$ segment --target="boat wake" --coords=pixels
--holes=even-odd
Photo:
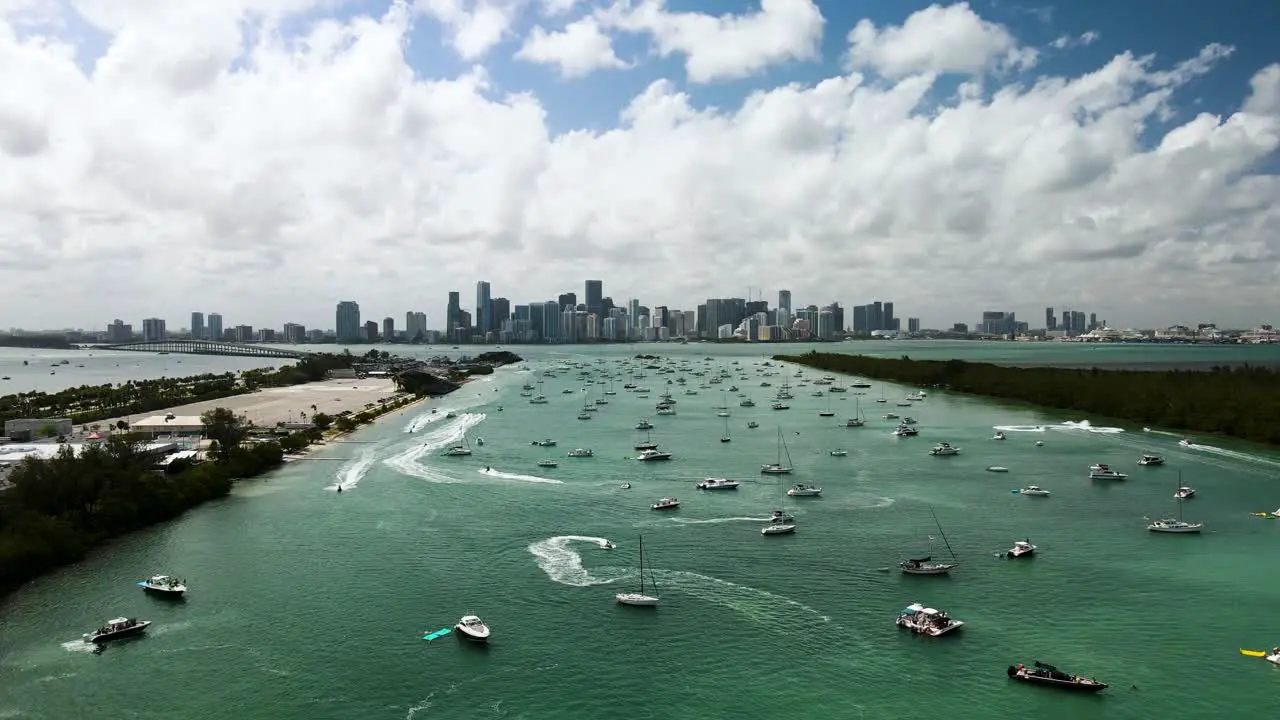
[[[736,522],[769,522],[772,518],[766,515],[761,517],[733,517],[701,519],[696,519],[677,517],[666,518],[662,521],[670,524],[685,525],[718,524]]]
[[[1215,446],[1195,443],[1179,444],[1180,448],[1193,451],[1197,451],[1219,456],[1223,458],[1273,467],[1280,467],[1280,461],[1265,457]]]
[[[563,484],[563,481],[557,479],[528,475],[509,473],[490,468],[481,468],[477,472],[488,477],[524,482],[547,484]]]
[[[346,491],[356,487],[376,461],[377,452],[384,447],[384,442],[379,444],[367,446],[354,458],[341,466],[335,475],[335,482],[324,489],[331,491],[341,490]]]
[[[83,639],[77,639],[75,640],[67,641],[59,644],[63,649],[70,652],[92,653],[98,649],[96,645]]]
[[[435,423],[445,420],[450,412],[459,413],[470,410],[483,402],[479,400],[473,400],[456,406],[438,407],[413,417],[406,425],[404,429],[404,433],[415,433]]]
[[[590,543],[603,548],[608,541],[605,537],[575,536],[557,536],[530,544],[527,549],[536,559],[537,564],[551,580],[557,583],[577,587],[586,587],[611,583],[635,573],[624,568],[612,567],[595,568],[592,572],[583,568],[580,554],[571,547],[571,543]]]
[[[449,483],[462,482],[425,466],[419,462],[421,458],[460,441],[468,431],[483,421],[487,416],[482,413],[468,413],[459,416],[455,421],[421,436],[421,442],[398,454],[384,460],[383,463],[395,469],[402,474],[435,483]]]
[[[1004,432],[1031,432],[1064,431],[1080,431],[1098,434],[1116,434],[1126,432],[1123,428],[1099,426],[1094,426],[1087,420],[1080,421],[1068,421],[1055,425],[1010,425],[992,426],[993,430]]]

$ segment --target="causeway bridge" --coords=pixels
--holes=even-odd
[[[302,359],[309,357],[312,353],[284,348],[277,345],[199,340],[166,340],[92,346],[99,349],[140,352],[232,356]]]

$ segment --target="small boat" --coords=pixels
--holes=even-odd
[[[747,424],[747,428],[750,429],[755,429],[759,427],[759,426],[758,422],[754,421],[749,421]]]
[[[702,490],[736,490],[739,486],[739,482],[723,478],[707,478],[696,485],[697,489]]]
[[[185,583],[176,578],[163,575],[150,576],[147,580],[136,582],[141,587],[147,592],[158,596],[174,598],[181,597],[187,590]]]
[[[1108,685],[1091,678],[1065,673],[1050,665],[1036,661],[1033,667],[1027,667],[1020,663],[1015,666],[1009,666],[1007,672],[1008,677],[1018,681],[1075,691],[1088,692],[1098,692],[1106,689]]]
[[[638,430],[646,430],[651,429],[654,427],[650,421],[646,418],[641,418],[638,422],[635,427]]]
[[[1122,480],[1127,479],[1127,475],[1104,466],[1094,466],[1101,469],[1090,469],[1089,478],[1093,480]]]
[[[531,445],[535,446],[544,447],[552,447],[556,446],[557,442],[551,439],[543,439],[545,440],[531,442]]]
[[[761,529],[761,534],[766,536],[773,535],[793,534],[796,530],[796,526],[793,522],[787,521],[776,521]]]
[[[895,623],[898,627],[910,630],[918,634],[936,637],[950,633],[963,627],[965,623],[952,618],[944,611],[926,607],[918,603],[914,603],[901,611]]]
[[[1194,443],[1189,439],[1185,439],[1180,440],[1178,444],[1183,447],[1187,447],[1189,448],[1194,446]]]
[[[631,489],[631,487],[632,487],[630,483],[623,483],[620,487],[625,490]]]
[[[860,418],[851,418],[846,420],[846,427],[861,427],[865,426],[865,421]]]
[[[667,452],[663,452],[656,449],[645,449],[635,459],[638,461],[668,461],[672,459],[672,454]]]
[[[601,549],[607,550],[611,550],[616,548],[616,544],[606,539],[601,545],[600,544]]]
[[[992,438],[994,440],[1005,440],[1006,438],[1005,434],[1001,431],[997,431]]]
[[[949,443],[944,442],[938,444],[930,450],[930,454],[936,456],[952,456],[960,454],[960,449],[949,444]]]
[[[1022,541],[1016,541],[1013,546],[1006,553],[1007,557],[1011,558],[1015,558],[1032,556],[1036,550],[1036,546],[1030,543],[1029,539]]]
[[[777,524],[790,523],[795,521],[795,516],[783,510],[779,509],[773,511],[770,522]]]
[[[844,457],[848,455],[848,451],[841,449],[837,449],[830,451],[830,455],[834,457]]]
[[[897,419],[901,416],[895,413],[890,412],[883,415],[882,416],[883,419]]]
[[[1138,462],[1139,466],[1159,466],[1164,465],[1164,460],[1160,455],[1143,454]]]
[[[808,485],[804,483],[798,483],[786,492],[789,497],[810,497],[821,496],[822,490],[820,487]]]
[[[442,456],[449,457],[455,457],[468,456],[472,455],[472,450],[466,442],[464,437],[464,443],[460,444],[454,445],[445,450]]]
[[[1194,488],[1182,486],[1178,488],[1173,497],[1178,500],[1184,500],[1193,498],[1197,494]]]
[[[651,506],[651,509],[656,511],[667,510],[673,510],[678,508],[680,504],[677,498],[671,497],[663,497],[656,503]]]
[[[910,557],[900,563],[899,567],[904,574],[919,575],[939,575],[946,574],[958,565],[954,563],[934,562],[930,555],[923,554]]]
[[[454,628],[460,638],[468,641],[480,643],[487,643],[491,636],[491,630],[478,616],[472,615],[466,615],[461,618]]]
[[[1002,466],[994,466],[989,466],[985,469],[990,472],[1003,473],[1009,472],[1009,468]]]
[[[780,402],[776,402],[771,405],[772,410],[786,410],[790,409],[790,406]]]
[[[544,459],[537,462],[538,467],[554,468],[558,467],[558,462],[554,460],[548,459]]]
[[[641,607],[653,607],[659,603],[659,596],[646,594],[645,552],[643,546],[643,540],[641,536],[639,544],[640,588],[638,592],[631,592],[617,593],[614,598],[618,604]],[[650,569],[649,583],[657,593],[656,582],[653,578]]]
[[[914,425],[918,424],[918,421],[912,417],[908,416],[901,419],[901,424],[906,425]]]
[[[106,642],[140,634],[150,625],[152,621],[121,617],[110,620],[102,627],[90,633],[83,634],[84,639],[89,642],[96,643]]]
[[[1044,489],[1037,485],[1029,485],[1017,491],[1021,494],[1036,497],[1047,497],[1051,495],[1050,491]]]
[[[593,451],[588,448],[577,448],[567,453],[567,457],[581,458],[586,457],[593,457]]]
[[[446,413],[446,419],[455,419],[457,416],[456,412],[451,412]]]
[[[1036,441],[1035,444],[1036,447],[1041,447],[1044,445],[1043,441]]]
[[[577,420],[591,420],[592,416],[586,412],[582,412],[577,415]]]
[[[916,426],[900,424],[893,432],[892,434],[899,437],[916,436],[920,433]]]
[[[1183,521],[1183,505],[1181,498],[1177,498],[1178,515],[1177,519],[1167,518],[1156,520],[1148,525],[1148,530],[1152,532],[1178,534],[1191,534],[1200,533],[1203,527],[1203,523],[1191,523]],[[1190,488],[1181,487],[1181,472],[1178,473],[1179,491]]]

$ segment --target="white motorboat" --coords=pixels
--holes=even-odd
[[[537,464],[540,467],[550,468],[554,468],[558,467],[558,462],[554,460],[549,459],[540,460]]]
[[[647,579],[645,564],[646,557],[643,545],[643,537],[639,541],[639,549],[640,587],[638,592],[630,592],[616,593],[615,598],[618,604],[640,607],[654,607],[660,602],[657,594],[656,581],[652,578],[651,569]],[[653,588],[655,594],[651,595],[646,592],[646,579],[649,583]]]
[[[1203,523],[1189,523],[1179,519],[1161,519],[1155,521],[1148,525],[1148,530],[1153,532],[1166,533],[1200,533],[1203,527]]]
[[[795,519],[794,515],[780,509],[773,511],[770,522],[777,524],[793,523]]]
[[[925,399],[925,393],[921,391],[917,391],[907,395],[906,399],[910,401],[921,401]]]
[[[918,421],[912,417],[908,416],[901,419],[900,424],[907,425],[914,425],[918,424]]]
[[[1093,472],[1105,471],[1110,469],[1109,465],[1107,464],[1098,463],[1090,466],[1089,469],[1092,473]]]
[[[723,478],[707,478],[703,481],[698,483],[696,487],[701,490],[736,490],[739,486],[739,482]]]
[[[895,413],[890,412],[882,415],[882,419],[897,419],[901,416]]]
[[[672,453],[660,451],[656,449],[644,449],[635,459],[638,461],[668,461],[672,459]]]
[[[1026,557],[1034,554],[1036,550],[1036,546],[1030,543],[1029,539],[1022,541],[1016,541],[1013,546],[1006,553],[1007,557],[1012,558]]]
[[[1021,494],[1036,497],[1047,497],[1051,495],[1050,491],[1044,489],[1037,485],[1029,485],[1017,491]]]
[[[680,504],[677,498],[671,497],[664,497],[650,507],[651,509],[656,511],[671,510],[677,509]]]
[[[140,634],[150,625],[152,621],[121,617],[110,620],[102,627],[92,632],[83,635],[85,642],[100,643]]]
[[[657,408],[656,415],[667,416],[673,416],[677,414],[674,408],[670,406],[664,406]]]
[[[1127,479],[1127,475],[1103,466],[1103,469],[1097,470],[1091,470],[1088,477],[1093,480],[1122,480]]]
[[[593,457],[593,451],[588,448],[577,448],[567,453],[567,457],[581,458],[588,457]]]
[[[461,618],[454,628],[460,638],[473,642],[482,643],[487,643],[491,636],[491,630],[478,616],[472,615],[466,615]]]
[[[786,410],[790,409],[790,406],[780,402],[776,402],[771,405],[772,410]]]
[[[1174,498],[1178,500],[1184,500],[1193,498],[1196,494],[1195,489],[1190,487],[1182,486],[1174,493]]]
[[[834,457],[844,457],[848,455],[848,451],[841,449],[837,449],[830,451],[830,455]]]
[[[635,426],[637,430],[646,430],[651,429],[654,427],[650,421],[646,418],[641,417]]]
[[[1189,439],[1183,439],[1178,442],[1179,446],[1185,447],[1189,448],[1194,446],[1194,443]]]
[[[1005,434],[1001,431],[997,431],[992,438],[994,440],[1005,440],[1006,438]]]
[[[186,592],[187,588],[184,582],[174,577],[163,575],[154,575],[143,581],[138,581],[137,585],[147,592],[158,596],[174,598],[181,597]]]
[[[902,425],[900,424],[893,432],[892,434],[899,437],[912,436],[917,436],[919,433],[917,426],[907,425]]]
[[[531,445],[542,447],[553,447],[557,445],[557,441],[550,439],[543,439],[545,440],[531,442]]]
[[[989,472],[1004,473],[1010,472],[1008,468],[1003,466],[994,466],[989,466],[985,469]]]
[[[952,618],[944,611],[926,607],[918,603],[914,603],[902,611],[895,622],[898,627],[910,630],[918,634],[936,637],[950,633],[963,627],[965,623]]]
[[[1159,466],[1164,464],[1164,460],[1160,455],[1143,454],[1138,462],[1139,466]]]
[[[935,446],[930,450],[930,454],[936,456],[952,456],[960,454],[960,449],[949,444],[950,443],[943,442]]]
[[[798,483],[786,492],[789,497],[810,497],[821,496],[822,490],[820,487],[808,485],[804,483]]]

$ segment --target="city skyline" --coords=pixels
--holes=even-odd
[[[1155,5],[1153,0],[1041,3],[1038,11],[994,0],[944,4],[855,0],[681,1],[546,0],[172,3],[0,3],[0,50],[10,91],[0,101],[0,284],[17,302],[5,325],[102,327],[118,317],[136,325],[159,314],[179,328],[198,307],[239,324],[328,323],[325,307],[349,297],[398,321],[412,308],[439,326],[444,291],[459,290],[468,313],[478,278],[509,300],[557,297],[567,283],[585,301],[581,279],[603,279],[607,294],[689,308],[707,295],[743,296],[747,287],[789,288],[799,298],[854,305],[889,296],[929,326],[964,320],[955,309],[1008,309],[1032,318],[1045,306],[1080,307],[1137,328],[1200,320],[1244,328],[1268,320],[1280,256],[1280,58],[1269,30],[1280,23],[1275,2]]]

